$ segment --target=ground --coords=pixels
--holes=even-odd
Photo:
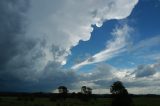
[[[81,98],[83,99],[73,98],[60,98],[44,97],[34,97],[28,96],[30,97],[24,96],[26,97],[18,96],[1,96],[0,99],[0,106],[111,106],[112,99],[110,98],[93,98],[87,99]],[[144,97],[133,97],[133,101],[135,106],[160,106],[160,97],[148,97],[142,96]]]

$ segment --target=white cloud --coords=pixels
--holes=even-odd
[[[130,92],[128,93],[139,94],[159,94],[158,89],[159,91],[160,81],[159,83],[160,77],[160,73],[159,71],[160,67],[159,63],[153,63],[155,64],[150,64],[142,66],[144,67],[143,71],[144,73],[148,71],[144,69],[148,68],[146,67],[151,67],[153,68],[149,70],[151,71],[155,71],[155,73],[150,75],[148,74],[140,77],[136,77],[136,74],[142,70],[138,68],[139,66],[134,67],[136,68],[118,69],[110,65],[104,64],[98,64],[97,67],[90,72],[89,73],[81,74],[79,82],[77,82],[76,81],[75,86],[80,88],[80,87],[84,85],[89,86],[92,88],[93,88],[93,93],[109,93],[109,89],[111,85],[114,81],[122,81],[124,85],[127,89]],[[155,90],[152,89],[154,88]]]
[[[86,60],[80,63],[73,66],[72,69],[77,69],[85,65],[87,65],[91,64],[105,61],[116,56],[117,55],[118,55],[126,50],[125,46],[126,47],[128,43],[128,41],[127,43],[128,37],[129,37],[131,32],[133,29],[127,25],[126,24],[121,27],[117,27],[113,30],[112,34],[114,38],[112,40],[108,41],[105,49],[94,55],[90,58],[89,58]]]
[[[136,94],[160,94],[158,93],[160,89],[159,86],[151,86],[149,87],[143,87],[139,88],[139,87],[128,88],[129,93]]]
[[[67,63],[66,62],[66,58],[70,53],[71,55],[70,50],[72,47],[77,45],[80,40],[86,41],[90,39],[91,33],[93,29],[91,26],[96,24],[99,28],[102,25],[105,20],[116,19],[121,19],[125,18],[130,15],[131,12],[135,5],[137,4],[138,0],[134,0],[130,1],[126,0],[115,0],[117,1],[109,0],[52,0],[54,1],[48,0],[33,0],[35,1],[31,1],[31,6],[32,8],[30,9],[29,16],[31,23],[28,33],[28,35],[30,35],[35,39],[46,39],[48,47],[48,48],[44,49],[45,53],[51,54],[49,52],[50,46],[55,45],[66,51],[62,56],[59,56],[56,61],[60,62],[63,64]]]

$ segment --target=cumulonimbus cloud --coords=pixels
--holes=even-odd
[[[83,40],[84,41],[89,40],[91,31],[94,29],[90,25],[97,25],[99,28],[105,20],[116,19],[121,19],[129,16],[133,8],[137,4],[138,0],[134,0],[130,1],[126,0],[115,0],[117,1],[109,0],[44,0],[4,0],[0,0],[0,8],[1,12],[0,19],[0,49],[1,53],[0,58],[0,80],[1,90],[8,90],[17,91],[30,90],[26,88],[34,89],[28,86],[36,85],[33,88],[39,88],[45,85],[48,85],[48,88],[43,89],[53,89],[53,87],[58,86],[54,78],[63,79],[66,75],[66,79],[58,82],[62,82],[63,85],[68,78],[67,86],[72,83],[75,78],[69,77],[71,73],[67,74],[61,66],[66,63],[67,57],[70,53],[70,49],[78,44],[79,40]],[[53,79],[50,77],[54,77]]]

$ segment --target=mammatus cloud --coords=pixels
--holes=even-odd
[[[116,56],[117,55],[118,55],[123,52],[126,51],[126,46],[127,48],[128,40],[127,42],[129,35],[130,37],[130,34],[133,29],[127,25],[126,24],[120,27],[117,27],[113,30],[112,35],[113,35],[113,39],[107,42],[106,48],[98,53],[94,55],[86,60],[73,66],[72,69],[76,69],[82,67],[82,66],[91,64],[105,61]]]

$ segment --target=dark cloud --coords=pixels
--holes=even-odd
[[[24,29],[24,20],[23,15],[26,11],[28,7],[29,6],[27,1],[23,0],[22,1],[18,0],[1,0],[0,3],[0,14],[1,12],[0,19],[0,38],[1,36],[0,43],[0,49],[1,53],[0,58],[0,69],[3,68],[4,68],[5,64],[14,56],[18,53],[17,49],[21,38],[19,36],[24,33],[23,27]]]
[[[23,58],[21,57],[20,59],[20,55],[27,53],[28,51],[34,47],[35,43],[30,40],[31,41],[27,41],[25,38],[25,29],[27,22],[27,21],[25,18],[25,14],[27,11],[29,7],[29,1],[23,0],[1,0],[0,3],[0,14],[1,12],[0,19],[0,43],[0,67],[0,80],[1,90],[6,89],[12,89],[11,87],[15,86],[19,86],[22,82],[23,83],[19,77],[22,76],[23,72],[22,67],[26,66],[25,62],[23,62]]]
[[[68,86],[66,87],[72,88],[72,83],[76,82],[78,81],[77,76],[78,75],[74,74],[76,73],[70,70],[67,70],[63,69],[60,65],[54,62],[49,62],[45,68],[40,79],[39,80],[39,85],[41,85],[41,87],[45,90],[52,90],[56,88],[61,85]]]
[[[0,3],[0,14],[1,12],[0,19],[0,73],[0,91],[47,91],[52,90],[56,88],[61,85],[72,86],[72,82],[75,82],[77,78],[74,72],[68,70],[64,70],[61,66],[59,62],[55,62],[56,58],[64,54],[66,52],[65,51],[54,45],[50,48],[49,49],[52,54],[54,58],[49,61],[44,62],[46,58],[46,55],[44,49],[46,49],[46,41],[43,39],[37,39],[39,40],[29,38],[26,34],[26,31],[28,22],[26,14],[30,6],[29,4],[29,0],[1,0]]]
[[[23,78],[18,78],[20,77],[16,74],[19,74],[20,69],[17,69],[18,73],[17,71],[16,73],[11,75],[10,72],[5,73],[4,75],[2,74],[1,73],[0,83],[1,87],[0,90],[3,91],[33,91],[51,91],[57,88],[58,86],[63,85],[68,86],[66,87],[72,88],[73,85],[71,84],[78,81],[77,76],[73,71],[69,70],[64,70],[60,65],[60,64],[53,62],[49,62],[41,72],[36,73],[29,71],[28,76],[26,70],[22,70],[22,73],[24,73],[24,75],[21,74]]]
[[[154,66],[146,65],[142,65],[138,66],[134,73],[135,73],[135,77],[138,77],[136,78],[141,77],[146,77],[154,75],[156,72],[156,70]]]

